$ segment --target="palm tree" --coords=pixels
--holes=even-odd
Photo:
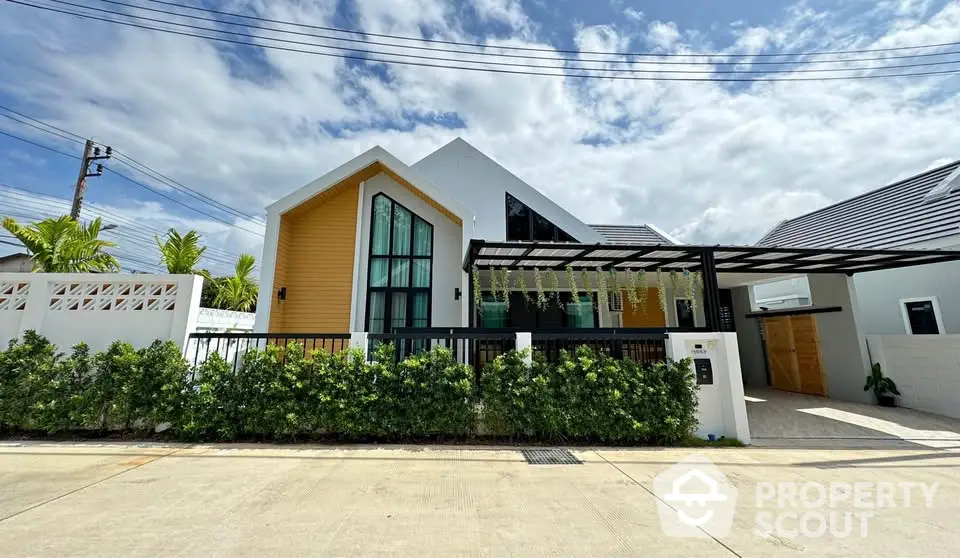
[[[254,256],[247,254],[242,254],[236,264],[234,277],[223,278],[214,302],[217,307],[240,311],[248,311],[255,305],[258,294],[258,285],[251,277],[255,262]]]
[[[209,277],[205,270],[198,270],[197,266],[206,248],[200,244],[200,235],[192,230],[182,236],[172,227],[166,234],[166,240],[162,242],[158,235],[154,237],[161,254],[161,261],[167,268],[169,274],[191,274]]]
[[[58,218],[49,218],[25,227],[21,226],[13,219],[8,217],[3,220],[2,226],[22,243],[30,253],[34,263],[34,272],[69,273],[96,272],[111,272],[118,271],[120,267],[114,256],[103,250],[116,244],[98,238],[102,225],[101,219],[97,218],[84,227],[72,218],[65,215]]]

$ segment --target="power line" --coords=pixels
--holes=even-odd
[[[19,123],[53,135],[69,141],[77,143],[82,145],[86,142],[77,140],[72,138],[50,130],[41,127],[36,125],[29,122],[23,121],[15,117],[6,114],[0,113],[0,116],[7,118]]]
[[[0,131],[0,135],[6,136],[47,150],[64,156],[79,160],[81,157],[69,154],[39,143],[37,143],[19,136],[2,131]]]
[[[958,74],[960,70],[944,70],[921,72],[848,76],[806,77],[704,78],[652,76],[636,76],[534,72],[529,71],[436,64],[421,62],[390,60],[314,51],[234,40],[221,37],[214,37],[149,26],[123,21],[109,19],[31,4],[17,0],[4,0],[12,3],[48,11],[66,14],[77,17],[182,36],[267,49],[359,61],[453,70],[519,75],[584,79],[598,79],[636,81],[689,82],[788,82],[811,81],[831,81],[936,76]]]
[[[336,52],[351,52],[363,55],[376,55],[397,57],[403,59],[479,64],[501,68],[557,69],[557,67],[526,63],[469,60],[445,57],[388,52],[379,50],[349,48],[281,38],[230,31],[188,24],[162,19],[146,17],[73,3],[63,0],[47,0],[50,2],[92,10],[123,18],[128,18],[184,28],[228,35],[250,39],[265,40],[289,44],[332,50]],[[960,60],[947,60],[943,61],[925,62],[875,67],[831,68],[794,68],[751,70],[718,70],[714,69],[692,70],[675,70],[632,68],[611,68],[576,66],[565,66],[558,68],[565,71],[610,72],[632,74],[697,74],[701,75],[730,74],[736,75],[748,74],[807,73],[832,72],[848,72],[868,70],[887,70],[960,64]],[[176,12],[154,10],[173,16],[180,16]],[[404,63],[397,61],[376,60],[380,62]],[[218,22],[233,25],[248,26],[227,22]],[[283,33],[283,30],[267,30]],[[121,22],[112,20],[115,24]]]
[[[795,53],[770,53],[748,54],[713,53],[670,53],[567,50],[541,47],[526,47],[506,45],[496,45],[386,34],[333,27],[305,24],[234,13],[161,0],[146,0],[153,3],[191,10],[200,11],[239,18],[327,31],[374,37],[437,44],[444,44],[477,48],[496,48],[504,50],[535,52],[544,52],[568,54],[589,54],[615,56],[639,56],[673,58],[704,57],[773,57],[810,56],[869,53],[874,52],[889,52],[960,45],[960,41],[925,45],[849,50],[843,50]]]
[[[148,7],[116,0],[99,0],[104,3],[123,6],[139,10],[216,23],[262,30],[291,35],[305,36],[334,41],[422,51],[442,52],[473,56],[521,59],[546,60],[557,62],[599,62],[609,64],[690,65],[733,66],[746,64],[742,61],[730,62],[691,62],[664,60],[648,61],[635,60],[641,56],[667,57],[671,54],[636,53],[630,54],[536,49],[555,53],[590,54],[634,58],[630,60],[615,60],[589,59],[496,52],[488,52],[489,49],[515,48],[490,45],[465,43],[464,45],[482,49],[478,51],[468,51],[457,49],[380,42],[373,40],[344,37],[269,27],[186,14],[179,12]],[[852,62],[879,61],[960,54],[960,50],[919,54],[828,60],[749,61],[749,65],[771,65],[826,64]],[[208,13],[306,28],[329,30],[334,28],[268,19],[167,2],[156,2],[162,4]],[[697,54],[692,56],[707,58],[742,58],[756,55]],[[62,0],[48,0],[56,3],[80,7],[113,14],[119,13],[84,5],[75,4]],[[388,53],[314,44],[314,46],[358,52],[367,52],[392,55],[403,55],[396,53]],[[808,56],[808,54],[770,54],[767,56]],[[337,30],[342,33],[365,34],[361,31]],[[416,41],[421,40],[408,36],[405,40]],[[129,17],[142,18],[129,14],[121,14]],[[922,45],[914,48],[928,48]],[[933,46],[950,46],[946,44]]]
[[[204,201],[218,209],[249,220],[258,225],[263,225],[264,221],[231,207],[182,184],[124,153],[118,150],[113,150],[114,155],[118,156],[117,160],[130,168],[147,176],[165,183],[169,186],[200,201]],[[78,138],[84,139],[77,134],[49,124],[41,120],[34,118],[5,106],[0,105],[0,109],[6,110],[36,123]],[[80,144],[85,141],[76,140],[1,113],[0,115],[37,129]]]

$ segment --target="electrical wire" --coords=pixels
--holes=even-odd
[[[885,73],[853,76],[792,77],[714,78],[702,78],[659,76],[609,75],[544,72],[536,72],[495,68],[482,68],[466,66],[433,64],[424,62],[400,61],[305,50],[280,46],[259,44],[213,36],[209,36],[138,24],[126,21],[120,21],[32,4],[18,0],[3,0],[12,3],[47,11],[61,13],[81,18],[111,23],[124,26],[213,41],[281,51],[301,53],[341,59],[419,67],[503,74],[584,79],[599,79],[633,81],[690,82],[787,82],[814,81],[840,81],[851,80],[938,76],[959,74],[960,70],[943,70],[920,72],[886,74]]]
[[[117,161],[142,174],[165,183],[172,188],[215,207],[220,210],[251,221],[255,224],[261,226],[265,224],[262,219],[250,215],[231,207],[192,189],[118,150],[114,149],[114,154],[118,155]],[[5,106],[0,105],[0,109],[16,114],[31,121],[81,139],[76,140],[1,113],[0,115],[13,120],[59,137],[82,144],[86,142],[83,137],[76,134],[49,124],[41,120],[34,118]],[[122,158],[127,161],[120,160]]]
[[[0,135],[6,136],[47,150],[64,156],[79,160],[81,159],[81,157],[74,155],[69,154],[50,147],[27,139],[19,136],[2,131],[0,131]]]
[[[136,15],[78,4],[64,0],[47,0],[48,2],[82,8],[108,14],[116,17],[127,18],[200,31],[223,34],[246,39],[265,40],[288,44],[332,50],[336,52],[351,52],[360,55],[375,55],[396,57],[405,60],[426,60],[438,62],[454,62],[464,64],[478,64],[500,68],[523,68],[543,70],[561,69],[567,72],[614,72],[618,74],[659,74],[729,75],[762,74],[841,72],[847,72],[882,69],[887,70],[960,64],[960,59],[952,60],[893,65],[878,67],[830,68],[795,68],[750,70],[718,70],[714,69],[694,70],[677,70],[630,68],[612,68],[573,66],[545,66],[541,64],[469,60],[445,57],[387,52],[380,50],[348,48],[225,30]],[[381,62],[403,63],[398,61],[377,60]],[[173,12],[162,12],[174,16],[180,15]]]
[[[667,54],[639,53],[628,54],[620,53],[601,53],[608,56],[627,57],[631,60],[615,60],[591,59],[496,52],[487,52],[491,49],[514,48],[495,45],[465,44],[483,50],[467,51],[457,49],[388,43],[373,40],[345,37],[275,28],[186,14],[174,11],[153,8],[116,0],[98,0],[101,2],[140,10],[196,20],[262,30],[291,35],[311,37],[342,42],[421,51],[441,52],[471,56],[481,56],[518,59],[545,60],[556,62],[599,62],[609,64],[642,64],[695,66],[699,65],[726,66],[743,65],[744,61],[726,62],[716,61],[694,62],[663,60],[649,61],[637,60],[638,57],[671,56]],[[819,60],[749,61],[750,65],[778,65],[819,64],[892,60],[960,54],[960,50],[943,52],[831,60]],[[330,29],[326,27],[267,19],[204,8],[165,2],[158,3],[202,12],[305,28]],[[712,53],[689,55],[706,58],[745,58],[757,55]],[[47,0],[56,3],[86,8],[107,13],[117,13],[86,5],[69,3],[63,0]],[[543,49],[553,53],[602,54],[597,52],[583,51],[564,51]],[[770,56],[809,56],[805,54],[770,54]],[[338,30],[338,32],[365,35],[362,31]],[[342,49],[360,52],[378,52],[353,49]],[[421,39],[408,37],[403,40],[417,41]],[[942,45],[932,45],[939,47],[960,43],[950,43]],[[314,45],[329,48],[339,48],[325,45]],[[929,47],[922,45],[914,48],[919,49]]]
[[[638,56],[678,58],[693,57],[751,57],[755,56],[770,57],[810,56],[902,51],[925,48],[935,48],[960,45],[960,41],[914,46],[891,47],[867,49],[790,53],[735,54],[725,53],[670,53],[567,50],[541,47],[526,47],[506,45],[488,45],[484,44],[377,33],[333,27],[304,24],[222,11],[162,0],[146,0],[150,2],[189,10],[200,11],[239,18],[327,31],[390,39],[481,48],[495,48],[516,51],[561,53],[566,54],[590,54],[614,56]]]
[[[19,123],[53,135],[72,142],[78,143],[82,145],[86,142],[80,141],[59,133],[41,127],[36,125],[29,122],[24,121],[12,116],[6,114],[0,113],[0,116],[7,118]]]

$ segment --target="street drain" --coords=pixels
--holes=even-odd
[[[581,464],[583,463],[569,451],[565,449],[523,449],[522,453],[528,464],[535,465],[572,465]]]

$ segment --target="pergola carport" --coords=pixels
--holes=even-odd
[[[816,305],[838,307],[839,311],[815,315],[821,342],[824,375],[829,385],[826,391],[832,397],[863,401],[862,382],[870,363],[865,340],[858,327],[856,294],[851,278],[858,273],[960,260],[960,250],[920,250],[765,247],[746,246],[585,244],[546,242],[491,242],[475,239],[470,242],[463,264],[464,270],[499,268],[511,270],[562,270],[569,266],[575,269],[670,271],[701,272],[703,280],[703,309],[707,331],[721,332],[720,287],[742,287],[740,296],[734,295],[733,303],[737,321],[745,321],[750,310],[749,286],[755,283],[805,275],[809,278],[811,295]],[[762,347],[757,327],[742,334],[738,326],[739,349],[745,378],[751,374],[750,366],[762,360]],[[474,325],[474,293],[470,290],[470,326]]]

